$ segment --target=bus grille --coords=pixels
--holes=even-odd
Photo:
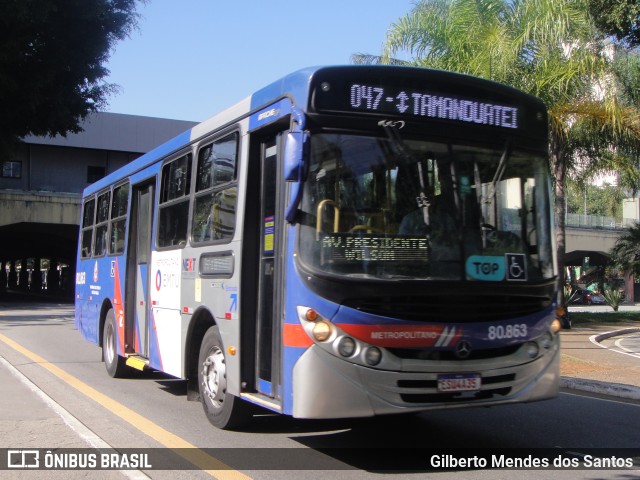
[[[511,387],[504,387],[493,389],[483,390],[476,392],[441,393],[425,394],[402,394],[401,399],[407,403],[419,403],[421,404],[428,403],[453,402],[462,401],[466,402],[470,400],[474,400],[489,399],[495,396],[507,396],[511,391]]]
[[[456,355],[454,351],[448,350],[423,349],[417,348],[386,348],[393,354],[399,358],[417,360],[442,361],[460,361],[460,358]],[[471,353],[464,361],[469,361],[496,358],[512,355],[521,347],[521,343],[500,348],[484,349],[474,349]]]

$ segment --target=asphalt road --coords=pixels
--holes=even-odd
[[[343,479],[388,478],[487,479],[514,478],[515,471],[474,468],[469,470],[430,468],[432,459],[421,449],[488,448],[495,452],[515,448],[534,453],[539,449],[569,450],[575,454],[585,453],[592,449],[613,449],[620,457],[631,448],[640,450],[640,403],[563,392],[554,400],[524,405],[431,412],[405,417],[325,421],[306,421],[268,414],[257,416],[251,429],[241,432],[220,431],[209,425],[199,403],[186,401],[186,383],[155,372],[134,373],[129,379],[110,379],[104,370],[100,349],[85,342],[73,327],[73,312],[70,306],[35,305],[0,308],[0,356],[103,442],[113,447],[134,449],[188,446],[200,449],[235,448],[233,452],[216,450],[211,453],[233,469],[219,472],[148,470],[143,474],[151,478],[212,478],[295,479],[302,478]],[[608,470],[595,468],[588,470],[524,470],[517,473],[517,478],[640,478],[639,470]],[[50,449],[46,435],[31,431],[30,447]],[[640,351],[640,335],[620,339],[620,348]],[[412,466],[408,472],[379,471],[397,467],[399,457]],[[10,431],[0,442],[0,448],[13,448]],[[11,413],[0,411],[0,427],[11,419]],[[4,391],[5,395],[23,395],[20,391]],[[38,358],[29,357],[26,352],[36,353]],[[92,478],[65,476],[59,478]],[[26,446],[24,437],[19,446]]]

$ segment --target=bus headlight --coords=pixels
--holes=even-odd
[[[337,358],[341,358],[354,364],[366,367],[389,368],[391,364],[396,369],[398,361],[393,355],[385,355],[385,349],[368,343],[360,339],[342,328],[342,325],[336,325],[324,314],[310,307],[298,305],[297,310],[298,319],[306,334],[314,342],[314,346],[321,349]]]
[[[380,349],[376,347],[368,347],[365,352],[365,360],[368,365],[374,366],[380,363],[382,357],[382,353]]]
[[[322,321],[315,323],[312,332],[314,337],[316,341],[322,342],[327,340],[331,335],[332,331],[331,326],[328,322]]]
[[[342,337],[339,342],[337,348],[340,355],[344,357],[349,357],[353,355],[356,349],[356,342],[350,337]]]

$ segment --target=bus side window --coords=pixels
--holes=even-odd
[[[82,228],[81,245],[81,258],[89,258],[91,255],[91,250],[93,235],[93,228],[95,212],[95,199],[93,198],[85,202],[83,210]]]
[[[237,189],[235,182],[238,144],[238,133],[234,133],[201,148],[198,157],[195,206],[193,210],[192,233],[192,242],[199,243],[220,240],[231,240],[235,229]]]
[[[96,216],[96,226],[94,238],[94,247],[93,251],[95,256],[100,256],[105,255],[107,248],[107,235],[110,201],[110,196],[111,192],[108,191],[98,196]]]
[[[125,184],[114,188],[113,193],[110,228],[109,254],[120,254],[124,252],[126,226],[129,192],[129,184]]]
[[[164,165],[162,171],[159,216],[159,225],[157,242],[159,247],[182,246],[186,244],[187,233],[192,155],[187,154]]]

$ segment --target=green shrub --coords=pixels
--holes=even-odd
[[[564,302],[565,306],[567,306],[571,305],[578,295],[578,290],[568,285],[564,285]]]
[[[606,289],[603,294],[603,296],[608,305],[612,307],[614,311],[617,311],[619,307],[622,302],[622,296],[621,292],[617,289]]]

